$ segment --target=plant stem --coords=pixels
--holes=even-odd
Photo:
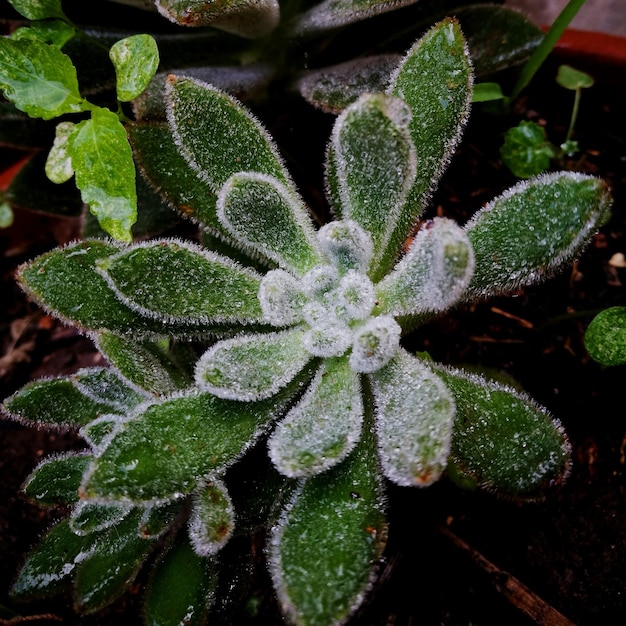
[[[510,101],[514,100],[528,84],[545,60],[554,47],[564,31],[586,1],[584,0],[570,0],[554,21],[542,41],[533,53],[522,69],[510,96]]]
[[[565,142],[568,142],[571,138],[574,128],[578,113],[581,95],[581,88],[579,87],[575,89],[575,94],[573,107],[569,127],[566,136]]]

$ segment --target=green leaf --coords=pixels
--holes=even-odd
[[[143,317],[123,304],[116,296],[103,277],[96,269],[96,262],[117,252],[119,248],[112,244],[101,240],[85,240],[42,255],[18,268],[18,277],[24,289],[32,298],[58,317],[88,330],[98,330],[105,329],[139,338],[147,334],[180,334],[197,329],[166,324],[162,321]]]
[[[324,0],[297,17],[290,25],[291,34],[300,36],[305,35],[311,35],[316,33],[334,29],[369,18],[373,16],[395,10],[415,3],[418,0]]]
[[[356,445],[360,436],[363,418],[363,406],[359,376],[350,369],[348,358],[325,359],[305,395],[277,426],[269,441],[269,454],[276,468],[285,475],[291,477],[312,476],[333,467],[345,458]]]
[[[595,82],[592,76],[586,73],[576,69],[568,65],[564,64],[559,66],[556,78],[557,83],[563,87],[570,90],[575,90],[583,88],[590,88]]]
[[[117,116],[107,109],[97,108],[92,111],[91,119],[79,123],[69,141],[69,152],[75,172],[76,184],[80,190],[84,202],[89,205],[91,212],[96,215],[103,229],[120,241],[129,242],[133,239],[130,230],[137,217],[137,202],[135,182],[135,169],[131,150],[124,127]]]
[[[76,565],[74,600],[76,610],[81,613],[93,613],[103,608],[119,598],[133,582],[141,566],[153,548],[154,542],[140,537],[137,531],[142,511],[136,511],[126,517],[119,523],[98,534],[87,555],[79,560]]]
[[[306,365],[312,357],[305,349],[303,343],[304,331],[300,329],[290,329],[282,332],[245,335],[231,339],[220,341],[205,352],[199,360],[196,370],[196,383],[203,391],[207,391],[221,398],[243,401],[249,401],[269,398],[290,382]]]
[[[0,228],[6,228],[10,227],[13,223],[14,219],[14,215],[11,206],[6,202],[0,202]]]
[[[71,122],[62,122],[57,125],[55,137],[53,145],[48,155],[45,166],[45,171],[48,178],[53,182],[57,184],[63,183],[71,179],[74,175],[71,157],[68,151],[69,139],[76,129],[76,125]]]
[[[19,573],[17,578],[11,589],[11,595],[17,598],[26,599],[50,596],[65,589],[68,577],[75,572],[75,560],[84,550],[88,550],[93,541],[92,537],[80,537],[71,531],[68,520],[63,520],[53,526],[29,554]]]
[[[468,51],[458,24],[455,20],[447,18],[428,31],[409,51],[393,77],[388,92],[405,100],[412,112],[409,128],[415,146],[418,166],[416,178],[409,197],[398,219],[398,225],[391,238],[385,258],[391,259],[398,255],[411,228],[423,209],[430,193],[434,188],[449,158],[460,140],[461,132],[468,115],[472,94],[473,79]],[[389,266],[381,268],[381,275],[390,270]]]
[[[298,196],[292,193],[276,179],[262,174],[245,172],[233,175],[224,185],[218,197],[218,218],[227,231],[240,243],[243,248],[270,259],[283,268],[302,275],[323,261],[315,231],[306,207]]]
[[[141,388],[156,395],[164,396],[190,385],[193,379],[188,374],[172,353],[162,347],[159,343],[147,340],[137,341],[106,331],[102,331],[96,335],[97,348],[103,353],[109,363],[118,369],[123,376]]]
[[[138,530],[140,536],[146,539],[158,539],[172,527],[178,520],[185,508],[185,499],[168,502],[161,505],[145,506]]]
[[[107,258],[99,264],[103,274],[120,299],[145,316],[183,324],[207,325],[211,324],[228,325],[259,322],[263,317],[258,298],[261,276],[252,270],[243,267],[228,258],[181,240],[156,240],[135,245]]]
[[[84,426],[103,415],[111,412],[124,413],[131,410],[148,399],[148,395],[132,388],[111,369],[94,367],[82,369],[70,377],[41,380],[29,383],[5,401],[3,407],[10,418],[20,421],[29,422],[33,425],[44,425],[50,428],[76,428]]]
[[[382,511],[382,496],[374,444],[369,434],[344,462],[329,471],[304,481],[285,508],[278,524],[273,526],[270,547],[270,568],[274,584],[283,613],[295,624],[342,624],[359,607],[372,580],[375,566],[384,546],[387,525]]]
[[[376,406],[376,427],[381,465],[384,473],[394,483],[404,486],[428,486],[439,479],[447,464],[450,447],[455,409],[454,400],[443,382],[422,362],[401,349],[387,365],[372,375],[372,388]]]
[[[416,153],[408,131],[411,114],[410,109],[402,100],[381,94],[366,94],[339,116],[334,127],[331,142],[340,203],[335,209],[342,218],[355,221],[369,233],[374,245],[374,258],[372,262],[370,272],[374,279],[380,278],[379,268],[388,268],[395,260],[395,248],[391,259],[387,258],[390,239],[397,225],[400,212],[415,179],[417,170]]]
[[[233,174],[240,172],[255,172],[275,177],[289,188],[295,190],[271,137],[256,119],[233,98],[205,83],[192,79],[170,76],[167,83],[168,119],[180,151],[190,164],[216,193]]]
[[[173,546],[169,548],[153,569],[146,591],[144,601],[144,615],[145,623],[155,626],[203,626],[207,623],[208,613],[216,598],[217,577],[215,563],[209,559],[198,556],[181,533]]]
[[[235,522],[233,503],[223,482],[215,478],[210,478],[201,481],[193,495],[191,510],[188,523],[188,530],[191,543],[196,554],[206,557],[217,553],[226,543],[230,538],[234,530]]]
[[[13,40],[4,37],[0,39],[0,86],[6,98],[20,110],[25,112],[32,117],[40,117],[47,120],[68,113],[76,113],[85,110],[86,104],[79,92],[76,71],[69,57],[55,47],[46,44],[36,39],[27,39]]]
[[[221,29],[244,37],[253,38],[260,37],[268,34],[277,26],[279,19],[279,6],[277,0],[230,0],[226,2],[206,2],[206,0],[155,0],[159,12],[175,23],[187,26],[214,26]]]
[[[337,114],[359,98],[364,92],[375,93],[387,90],[392,72],[398,65],[401,59],[400,55],[390,54],[385,54],[350,60],[340,64],[306,72],[296,83],[302,97],[311,104],[325,112]]]
[[[102,504],[81,500],[74,508],[70,516],[70,526],[73,532],[78,535],[86,535],[106,529],[120,523],[131,511],[132,507],[126,504]]]
[[[468,300],[512,291],[522,286],[538,282],[544,275],[549,276],[576,256],[609,216],[611,200],[606,183],[594,177],[574,172],[557,172],[519,183],[495,199],[474,215],[465,227],[475,254],[475,270],[464,296]]]
[[[499,84],[494,82],[482,82],[484,83],[479,83],[474,86],[472,102],[482,102],[500,100],[505,97]]]
[[[144,91],[158,69],[159,61],[159,56],[157,44],[153,37],[147,34],[139,34],[128,37],[117,42],[111,47],[109,54],[115,68],[117,80],[116,86],[117,100],[124,102],[131,101]]]
[[[457,410],[451,446],[451,474],[459,483],[472,484],[517,496],[533,496],[552,485],[561,483],[569,473],[570,447],[562,427],[544,408],[539,406],[525,395],[509,387],[466,372],[441,367],[437,370],[455,398]]]
[[[415,237],[408,252],[397,265],[376,287],[376,296],[381,312],[397,316],[424,314],[447,310],[459,300],[470,281],[474,267],[474,258],[471,244],[465,232],[454,221],[444,218],[437,218],[423,225]]]
[[[596,315],[587,328],[584,338],[586,348],[592,358],[603,366],[616,366],[626,363],[626,307],[617,306],[608,308]]]
[[[78,490],[81,483],[83,474],[91,462],[92,456],[85,453],[70,452],[61,455],[49,457],[42,461],[26,480],[22,488],[25,495],[41,505],[47,505],[70,504],[78,501]]]
[[[30,20],[37,20],[51,18],[65,18],[61,5],[61,0],[9,0],[10,4],[21,14]]]
[[[12,40],[25,39],[36,39],[44,43],[52,45],[60,49],[77,34],[77,29],[67,22],[60,20],[46,20],[44,21],[31,23],[29,27],[24,27],[18,28],[12,32],[10,36]]]
[[[114,438],[94,461],[82,487],[84,497],[100,501],[143,502],[163,502],[193,491],[201,477],[223,470],[252,445],[266,428],[269,421],[280,415],[302,382],[302,376],[275,398],[262,402],[240,402],[220,399],[211,394],[194,392],[149,406],[121,424]]]
[[[547,140],[544,128],[534,122],[522,121],[519,125],[508,129],[505,134],[504,141],[500,149],[500,154],[504,163],[511,171],[515,175],[521,178],[529,178],[537,175],[549,168],[551,159],[557,156],[556,148]]]

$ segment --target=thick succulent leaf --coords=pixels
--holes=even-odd
[[[233,174],[243,171],[255,172],[272,176],[293,189],[293,185],[275,146],[269,135],[256,118],[243,107],[235,99],[207,84],[193,79],[169,76],[166,90],[168,105],[168,118],[177,146],[190,165],[216,193]]]
[[[196,326],[245,324],[262,321],[263,316],[257,296],[262,276],[253,271],[240,266],[232,260],[185,241],[179,240],[155,240],[135,245],[105,259],[98,264],[103,275],[120,299],[143,316],[176,324],[187,324]]]
[[[118,428],[120,423],[124,420],[124,417],[116,414],[105,414],[93,420],[79,429],[79,434],[88,444],[94,453],[100,451],[106,444]]]
[[[416,176],[416,154],[408,130],[412,112],[401,99],[381,94],[366,94],[339,116],[333,130],[330,155],[335,159],[334,168],[337,177],[340,205],[334,208],[342,218],[355,221],[371,236],[374,246],[374,258],[371,264],[370,273],[374,278],[378,276],[378,267],[387,268],[395,259],[395,250],[391,259],[385,257],[390,252],[390,238],[395,230],[401,209]]]
[[[616,366],[626,363],[626,307],[616,306],[607,309],[599,313],[591,322],[587,328],[584,338],[586,348],[592,358],[603,366]]]
[[[122,413],[129,411],[149,399],[150,395],[132,386],[113,369],[100,367],[92,367],[79,370],[71,379],[79,391],[95,402],[107,404],[113,412]]]
[[[412,112],[409,128],[417,153],[418,171],[411,192],[398,221],[398,225],[390,240],[389,251],[384,258],[391,258],[400,252],[402,245],[412,226],[424,207],[429,195],[440,177],[450,156],[460,140],[461,132],[468,115],[472,94],[473,80],[468,50],[458,24],[454,19],[447,18],[432,28],[412,46],[393,76],[388,92],[405,100]],[[392,268],[381,268],[387,271]]]
[[[383,368],[374,373],[371,378],[376,408],[376,427],[381,464],[384,473],[391,481],[403,486],[427,486],[438,480],[446,467],[451,443],[453,422],[455,414],[455,404],[452,395],[440,378],[422,362],[401,349],[394,358]]]
[[[52,314],[65,321],[70,322],[86,330],[106,329],[123,334],[131,334],[135,337],[170,333],[179,334],[191,332],[188,326],[169,326],[159,321],[141,316],[120,301],[96,268],[96,262],[119,251],[115,245],[101,240],[86,240],[46,253],[18,268],[18,279],[28,295]]]
[[[77,611],[83,613],[92,613],[101,609],[119,598],[133,582],[141,566],[154,546],[154,542],[140,537],[137,530],[142,511],[135,511],[117,524],[98,534],[87,555],[77,560],[74,588],[74,603]]]
[[[196,370],[196,383],[203,391],[207,391],[221,398],[244,401],[251,401],[269,398],[290,382],[306,365],[312,357],[304,348],[304,330],[297,328],[280,332],[246,335],[218,342],[204,353],[198,363]]]
[[[414,4],[418,0],[324,0],[296,18],[290,26],[290,30],[296,35],[311,35],[316,33],[334,29],[409,5]]]
[[[200,478],[212,472],[217,472],[233,462],[256,441],[271,420],[283,414],[287,404],[307,376],[303,376],[272,399],[262,402],[240,402],[220,399],[211,394],[194,392],[146,407],[133,418],[123,423],[106,448],[95,458],[82,486],[83,497],[101,501],[162,502],[179,497],[194,490]]]
[[[235,524],[235,514],[232,501],[224,483],[220,480],[214,477],[201,481],[193,494],[192,504],[188,522],[189,537],[194,550],[199,556],[207,557],[216,553],[223,547],[230,538],[233,532]]]
[[[65,589],[70,575],[75,572],[75,559],[90,547],[94,538],[77,536],[70,528],[68,520],[62,520],[52,527],[30,553],[20,570],[16,580],[11,589],[11,595],[17,598],[24,599],[49,596]]]
[[[99,504],[82,500],[74,507],[69,519],[70,527],[75,534],[82,535],[86,535],[109,528],[121,522],[131,512],[132,508],[129,504]]]
[[[461,484],[483,487],[516,496],[531,496],[552,485],[561,483],[569,473],[570,447],[562,427],[548,412],[525,395],[509,387],[466,372],[441,367],[437,370],[455,398],[457,409],[451,446],[450,475]]]
[[[305,480],[285,508],[278,524],[273,526],[270,547],[270,569],[282,611],[294,624],[343,624],[361,604],[373,577],[376,563],[384,547],[386,524],[382,509],[382,496],[374,442],[368,433],[348,458],[338,466],[322,474]]]
[[[118,41],[110,48],[109,55],[114,65],[117,79],[116,86],[117,100],[124,102],[131,101],[139,95],[147,86],[158,68],[159,62],[159,56],[157,44],[153,37],[147,34],[136,34]]]
[[[147,340],[137,341],[106,331],[102,331],[95,336],[97,346],[109,363],[122,373],[124,377],[141,388],[155,395],[164,396],[190,385],[193,379],[186,371],[185,364],[161,343]]]
[[[175,524],[185,508],[185,500],[183,499],[150,506],[145,506],[143,512],[138,529],[138,532],[141,537],[147,539],[157,539],[164,535]]]
[[[75,452],[70,452],[61,455],[53,456],[44,459],[29,476],[22,487],[24,494],[29,498],[34,500],[41,505],[71,504],[78,500],[78,490],[82,481],[82,477],[92,459],[91,455]]]
[[[208,621],[208,613],[216,598],[217,576],[215,562],[197,555],[183,533],[180,533],[176,541],[153,568],[144,597],[144,622],[156,626],[204,626]]]
[[[303,98],[314,106],[328,113],[339,113],[349,105],[357,100],[364,92],[375,93],[384,92],[389,85],[391,75],[401,61],[401,56],[393,54],[379,55],[354,59],[340,64],[306,72],[297,82],[297,86]]]
[[[68,113],[76,113],[84,110],[85,102],[79,92],[77,74],[70,58],[59,49],[35,39],[23,39],[13,40],[3,36],[0,40],[0,87],[5,97],[19,109],[34,117],[49,119]]]
[[[103,414],[111,412],[110,404],[103,402],[97,402],[83,394],[75,385],[71,378],[57,378],[30,382],[6,400],[2,406],[9,418],[33,425],[41,425],[50,428],[77,428],[90,422]]]
[[[346,357],[325,360],[305,395],[277,426],[269,441],[269,453],[274,464],[281,473],[289,477],[312,476],[333,467],[351,452],[360,437],[363,419],[363,404],[359,377],[350,367]]]
[[[520,63],[527,59],[544,38],[544,32],[521,12],[507,7],[493,4],[477,4],[455,9],[454,14],[459,21],[466,36],[475,72],[479,76],[493,73]]]
[[[503,293],[537,282],[574,258],[589,241],[593,234],[608,218],[611,200],[606,183],[599,179],[575,172],[556,172],[519,183],[495,199],[473,216],[465,227],[475,253],[475,270],[465,297],[469,299]]]
[[[474,258],[471,245],[465,231],[451,220],[444,218],[436,218],[431,222],[426,223],[417,233],[408,252],[397,265],[376,287],[376,297],[382,312],[398,316],[421,314],[444,311],[456,303],[469,283],[474,269]]]
[[[197,27],[206,26],[214,26],[221,29],[244,37],[255,38],[269,34],[277,25],[280,17],[278,0],[224,0],[220,2],[206,2],[206,0],[155,0],[158,11],[170,20],[180,25]]]
[[[323,261],[314,228],[306,207],[300,198],[292,193],[275,178],[257,173],[244,172],[234,175],[225,183],[218,197],[218,219],[226,229],[244,248],[271,260],[284,269],[290,270],[298,275],[302,275]]]

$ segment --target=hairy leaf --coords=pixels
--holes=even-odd
[[[386,366],[372,375],[372,386],[376,407],[376,426],[380,458],[383,471],[391,481],[404,486],[427,486],[439,479],[447,464],[451,440],[455,406],[452,396],[440,378],[423,363],[402,349]]]
[[[150,399],[150,395],[131,386],[127,380],[122,379],[120,375],[113,369],[100,367],[94,367],[80,369],[71,379],[80,392],[97,403],[107,404],[113,412],[122,413],[131,410],[143,402]]]
[[[596,315],[587,328],[584,338],[586,348],[592,358],[603,366],[616,366],[626,363],[626,307],[616,306],[607,309]]]
[[[599,179],[575,172],[558,172],[520,183],[506,191],[474,215],[465,227],[475,254],[475,270],[465,295],[469,299],[509,292],[522,286],[532,284],[553,273],[576,256],[608,217],[611,200],[605,183]]]
[[[100,504],[87,501],[81,500],[74,508],[70,516],[70,526],[73,532],[79,535],[86,535],[109,528],[121,522],[126,516],[130,514],[132,507],[127,504]]]
[[[285,475],[292,477],[313,475],[329,469],[341,461],[352,451],[360,436],[363,417],[363,406],[360,382],[357,374],[351,370],[347,358],[326,359],[305,395],[276,428],[269,441],[269,454],[276,468]]]
[[[235,522],[234,511],[232,501],[223,482],[215,478],[209,478],[200,482],[193,495],[192,506],[188,523],[188,530],[191,543],[196,554],[206,557],[216,553],[224,546],[233,533]]]

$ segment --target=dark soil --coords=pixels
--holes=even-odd
[[[355,625],[517,626],[566,624],[554,610],[578,626],[620,626],[626,622],[626,528],[625,493],[626,425],[623,408],[624,367],[604,369],[588,358],[583,341],[584,330],[595,313],[609,305],[626,305],[625,270],[610,264],[614,253],[626,253],[625,230],[626,155],[623,88],[609,74],[584,95],[576,136],[585,152],[578,160],[563,165],[603,176],[612,187],[615,200],[613,217],[573,266],[538,286],[459,310],[428,325],[410,338],[411,347],[428,351],[439,362],[494,368],[515,378],[529,394],[561,420],[571,440],[574,461],[568,482],[539,501],[524,504],[487,493],[461,491],[445,480],[426,490],[389,488],[390,536],[378,582],[354,621]],[[2,282],[0,396],[5,397],[30,379],[70,373],[78,368],[101,362],[89,341],[51,319],[24,298],[11,277],[16,264],[75,236],[76,223],[56,221],[36,214],[18,214],[16,226],[2,234]],[[56,515],[31,505],[18,494],[19,486],[39,460],[50,453],[80,445],[72,435],[37,431],[4,421],[0,427],[0,531],[0,603],[26,616],[41,615],[40,623],[113,624],[122,619],[138,624],[142,578],[118,604],[96,616],[75,617],[67,597],[17,606],[5,594],[26,551]],[[462,222],[485,202],[516,181],[498,161],[498,133],[523,117],[545,121],[549,137],[557,144],[565,137],[572,95],[553,84],[554,63],[541,72],[546,81],[525,100],[523,113],[501,118],[475,110],[460,148],[434,197],[430,213],[451,216]],[[280,624],[259,548],[253,586],[232,623]],[[276,136],[289,155],[305,142],[320,160],[332,119],[295,103],[308,118],[301,126],[278,126]],[[316,170],[311,181],[301,174],[303,191],[316,203],[322,174]],[[250,617],[250,606],[256,606],[256,617]]]

